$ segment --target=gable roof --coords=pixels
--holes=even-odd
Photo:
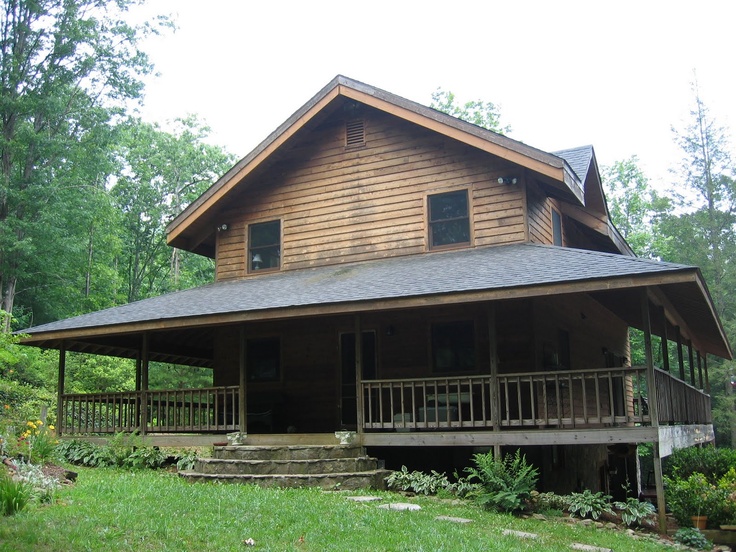
[[[214,256],[213,246],[205,242],[214,234],[217,224],[217,213],[222,207],[222,201],[249,175],[267,163],[268,159],[302,131],[336,109],[340,99],[358,102],[391,114],[527,168],[572,201],[583,206],[585,200],[582,180],[564,159],[504,136],[372,86],[338,75],[311,99],[291,116],[260,144],[235,165],[167,226],[168,244],[208,256]]]
[[[605,293],[614,290],[639,290],[648,285],[658,285],[669,301],[688,323],[703,351],[730,358],[730,350],[723,330],[713,310],[701,275],[695,267],[598,252],[527,243],[385,259],[264,275],[253,278],[217,283],[173,293],[24,330],[28,336],[23,343],[39,345],[71,337],[77,339],[150,330],[198,327],[248,321],[358,312],[368,310],[420,307],[435,304],[439,297],[447,304],[571,293]],[[641,322],[635,316],[626,322],[637,327]]]

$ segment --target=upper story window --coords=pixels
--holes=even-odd
[[[280,220],[254,224],[249,226],[248,245],[248,268],[249,272],[264,270],[272,270],[280,268],[281,235]]]
[[[429,224],[429,238],[430,248],[436,248],[470,243],[470,227],[467,189],[454,192],[445,193],[428,196]]]
[[[562,231],[562,226],[561,217],[559,213],[554,209],[551,210],[552,216],[552,223],[553,241],[553,245],[558,246],[563,246]]]

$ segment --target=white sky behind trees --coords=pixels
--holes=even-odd
[[[212,141],[242,158],[338,73],[427,105],[437,87],[454,92],[459,101],[480,100],[493,102],[501,109],[502,123],[512,126],[511,137],[548,152],[592,143],[602,166],[637,154],[645,174],[659,187],[667,190],[674,177],[668,172],[682,159],[670,127],[683,128],[694,99],[691,87],[696,72],[701,96],[719,125],[731,130],[736,123],[736,48],[733,33],[736,3],[727,0],[667,1],[642,0],[600,1],[407,1],[149,0],[149,12],[174,14],[180,29],[145,44],[160,76],[149,80],[143,118],[160,123],[195,112],[212,128]]]

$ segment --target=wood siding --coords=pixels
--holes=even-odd
[[[529,231],[530,241],[534,243],[549,244],[553,244],[553,234],[551,218],[551,200],[544,194],[536,183],[530,182],[527,186],[527,198]]]
[[[313,130],[270,168],[247,182],[246,190],[223,217],[229,229],[217,234],[217,280],[246,277],[247,224],[277,219],[282,221],[282,271],[316,266],[427,252],[426,195],[468,188],[473,244],[480,246],[526,241],[526,217],[521,182],[515,185],[498,184],[498,178],[509,174],[509,163],[386,114],[370,110],[365,113],[366,146],[346,149],[344,120],[334,117]]]

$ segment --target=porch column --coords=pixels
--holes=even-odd
[[[670,372],[670,367],[668,347],[667,328],[667,319],[665,309],[664,307],[659,307],[659,311],[661,320],[663,325],[663,329],[661,339],[661,345],[663,364],[662,369],[668,373]]]
[[[704,386],[703,375],[701,355],[699,350],[696,351],[697,364],[699,383],[699,388],[704,391]]]
[[[141,370],[140,379],[141,387],[140,391],[141,403],[141,408],[139,422],[140,431],[141,435],[146,435],[147,431],[148,418],[147,401],[148,382],[149,376],[149,335],[146,331],[142,337],[142,344],[140,354]]]
[[[696,386],[695,375],[695,371],[694,358],[692,342],[691,340],[688,340],[687,347],[688,345],[688,355],[690,374],[691,385],[694,387]]]
[[[705,391],[709,396],[711,393],[711,389],[709,381],[708,369],[707,358],[707,353],[703,355],[703,362],[705,381]]]
[[[239,428],[240,433],[247,433],[247,388],[246,384],[247,380],[247,355],[246,332],[244,325],[240,327],[239,354]]]
[[[684,357],[683,352],[681,332],[679,326],[676,329],[676,337],[678,357],[679,371],[679,377],[681,381],[685,382]]]
[[[62,436],[64,426],[63,405],[63,398],[65,383],[65,381],[66,346],[64,341],[62,341],[59,351],[58,371],[57,394],[57,417],[56,426],[57,436]]]
[[[641,303],[642,323],[644,334],[647,381],[647,392],[651,422],[652,427],[658,430],[659,424],[657,397],[657,391],[655,383],[651,329],[649,298],[645,289],[641,294]],[[666,520],[665,503],[662,468],[659,446],[659,436],[653,444],[653,458],[659,527],[660,533],[666,533]]]
[[[361,316],[357,314],[354,319],[355,329],[354,327],[355,337],[355,359],[356,383],[357,433],[363,433],[363,409],[362,380],[362,375],[363,371],[362,362],[363,353]]]
[[[140,394],[142,387],[142,368],[141,351],[139,350],[136,355],[135,363],[135,389],[136,393]],[[141,413],[141,401],[136,399],[135,407],[135,411],[134,415],[138,425],[140,425]]]
[[[495,304],[491,303],[487,311],[489,339],[489,355],[490,373],[491,377],[490,386],[491,413],[494,432],[500,432],[500,408],[499,397],[498,374],[498,351],[497,344],[496,313]],[[499,459],[501,456],[501,446],[498,444],[494,444],[494,458]]]

